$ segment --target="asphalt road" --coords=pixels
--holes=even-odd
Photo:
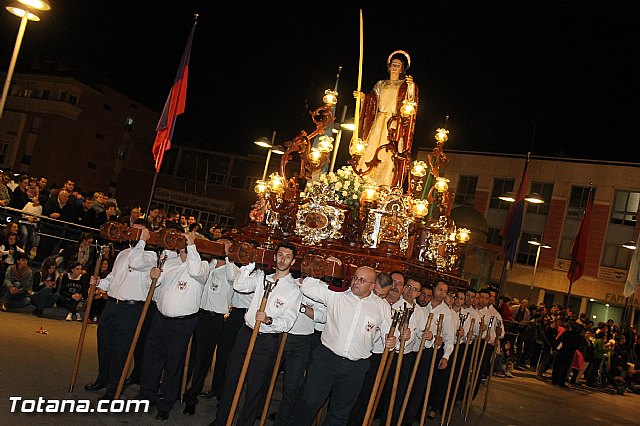
[[[94,380],[97,373],[96,326],[90,325],[87,332],[82,359],[74,394],[68,393],[70,375],[81,326],[80,322],[66,322],[60,311],[47,309],[46,314],[56,317],[40,319],[24,312],[0,313],[0,425],[119,425],[123,424],[156,425],[161,423],[155,419],[156,410],[152,407],[148,413],[12,413],[10,396],[36,400],[41,396],[46,399],[65,399],[90,400],[93,408],[100,393],[95,394],[84,390],[84,385]],[[583,387],[562,389],[535,379],[532,373],[516,372],[516,379],[493,378],[487,412],[481,413],[485,385],[481,389],[466,425],[532,425],[569,424],[580,425],[605,424],[609,426],[638,424],[640,409],[640,395],[627,394],[620,396]],[[205,426],[214,419],[216,400],[201,399],[195,416],[182,415],[182,407],[176,404],[166,424],[196,425]],[[281,394],[276,389],[270,412],[276,410]],[[124,397],[133,397],[137,391],[137,385],[124,392]],[[451,424],[464,424],[459,415],[455,414]],[[46,335],[35,333],[41,325],[48,331]],[[437,425],[436,421],[428,421],[427,425]]]

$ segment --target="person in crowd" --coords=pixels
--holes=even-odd
[[[9,171],[5,169],[0,174],[0,206],[8,206],[11,201],[11,191],[7,185],[9,178]]]
[[[26,193],[29,185],[29,177],[23,174],[17,177],[15,181],[19,184],[15,189],[12,194],[11,199],[9,206],[15,209],[22,210],[26,204],[30,201],[30,196]]]
[[[187,381],[191,384],[182,397],[185,404],[183,413],[187,415],[195,415],[197,400],[202,390],[211,365],[214,353],[224,325],[224,317],[229,314],[229,308],[233,294],[233,284],[239,269],[227,259],[232,242],[226,239],[224,243],[226,256],[212,259],[209,265],[208,278],[205,282],[192,341],[192,346],[188,368]]]
[[[24,250],[19,246],[18,241],[18,237],[16,233],[10,233],[7,237],[6,242],[0,246],[0,253],[3,260],[3,264],[4,268],[14,264],[16,253],[24,254]]]
[[[516,377],[512,373],[514,366],[514,354],[512,350],[512,345],[510,341],[506,340],[502,346],[501,352],[496,356],[494,363],[494,374],[498,376],[512,378]]]
[[[89,319],[91,323],[97,324],[107,303],[108,297],[108,293],[98,288],[96,288],[93,301],[91,307]],[[102,279],[106,278],[111,271],[110,262],[108,258],[103,258],[100,263],[98,275],[99,278]]]
[[[427,306],[431,301],[433,297],[433,288],[431,284],[427,283],[425,283],[422,287],[421,292],[418,296],[417,301],[418,305],[423,308]]]
[[[39,196],[39,192],[38,179],[35,177],[29,177],[29,184],[27,188],[27,194],[30,200],[34,198],[38,198]]]
[[[44,309],[53,307],[58,300],[59,294],[57,291],[57,287],[58,275],[55,262],[50,259],[48,259],[42,262],[40,269],[34,274],[33,280],[31,302],[35,307],[33,314],[38,317],[43,317],[44,313]]]
[[[180,217],[180,221],[179,223],[185,233],[188,232],[189,225],[188,222],[187,218],[185,215],[181,215]]]
[[[4,310],[21,308],[28,305],[31,301],[29,296],[33,282],[33,274],[31,269],[27,264],[27,260],[24,254],[18,252],[15,256],[15,263],[8,267],[4,279],[4,293],[2,297],[2,303],[0,303],[0,309]]]
[[[156,294],[157,310],[155,314],[146,340],[140,390],[135,399],[148,400],[157,406],[156,420],[166,420],[180,394],[180,388],[188,345],[198,320],[197,318],[204,286],[209,274],[209,267],[207,261],[202,261],[190,234],[184,234],[187,246],[176,251],[164,250],[167,259],[162,269],[155,267],[151,269],[150,276],[158,279]]]
[[[39,194],[38,196],[39,200],[39,204],[43,206],[46,203],[50,196],[50,192],[47,188],[48,182],[48,178],[45,176],[41,176],[38,180],[38,188]]]
[[[58,285],[60,297],[57,302],[57,306],[69,310],[65,321],[71,321],[74,319],[77,321],[82,321],[82,317],[78,311],[78,306],[82,300],[86,300],[88,288],[88,281],[86,275],[83,275],[82,265],[78,262],[70,264],[69,272],[62,274]]]
[[[257,321],[260,321],[260,333],[257,337],[246,377],[245,402],[239,414],[238,425],[252,425],[261,406],[266,384],[270,376],[276,355],[281,334],[291,329],[296,320],[302,297],[300,290],[290,273],[290,268],[295,262],[296,248],[292,243],[282,242],[276,247],[274,260],[277,271],[270,276],[259,270],[254,272],[255,264],[251,263],[242,267],[234,283],[234,290],[254,293],[251,303],[245,315],[245,327],[241,328],[228,363],[223,394],[216,415],[216,419],[210,424],[221,426],[226,424],[229,415],[236,386],[253,329]],[[267,306],[264,312],[260,312],[258,308],[265,293],[265,283],[277,283],[269,295]]]
[[[100,192],[101,191],[97,191],[93,193],[93,198],[92,209],[95,210],[96,214],[98,214],[104,211],[105,210],[105,206],[104,205],[106,201],[106,197],[105,197],[104,193]]]
[[[40,219],[38,216],[42,214],[42,206],[38,197],[31,197],[31,201],[27,203],[23,209],[23,217],[19,220],[20,226],[20,244],[24,249],[26,254],[30,257],[32,248],[37,246],[37,243],[39,238],[36,232]]]
[[[92,391],[107,390],[100,399],[110,400],[114,397],[126,359],[150,286],[149,274],[152,267],[157,265],[157,255],[153,252],[145,250],[146,242],[149,238],[148,223],[140,218],[133,226],[141,231],[140,239],[135,246],[126,248],[117,255],[110,273],[105,277],[91,278],[91,283],[97,286],[97,290],[108,293],[108,298],[100,319],[97,332],[98,358],[99,369],[97,378],[91,383],[85,385],[85,389]],[[140,369],[140,364],[136,358],[135,367]]]
[[[6,244],[7,240],[7,237],[11,234],[18,234],[19,232],[19,225],[17,221],[11,220],[5,225],[3,230],[0,236],[0,244]]]
[[[112,202],[105,202],[104,205],[104,210],[96,214],[96,227],[100,227],[108,221],[118,221],[116,205]]]
[[[152,231],[158,231],[164,228],[165,226],[165,222],[167,214],[165,210],[163,209],[158,209],[157,213],[153,218],[151,224]]]
[[[556,339],[556,358],[553,370],[552,379],[552,384],[562,387],[566,387],[566,381],[572,362],[574,358],[574,354],[579,348],[584,347],[584,339],[582,336],[579,325],[572,321],[568,322],[566,331]]]
[[[37,261],[42,261],[60,249],[61,244],[61,240],[56,237],[66,238],[67,232],[66,227],[61,227],[60,222],[51,223],[43,222],[41,226],[41,232],[55,237],[47,237],[42,236],[38,247],[35,259]],[[60,221],[73,222],[73,215],[72,204],[70,201],[70,193],[65,190],[60,190],[56,196],[49,199],[43,207],[43,215]]]
[[[129,214],[120,217],[120,222],[130,227],[132,227],[136,220],[140,219],[141,217],[141,207],[137,206],[135,206],[130,209]]]
[[[86,227],[95,228],[97,223],[97,212],[92,208],[93,202],[93,197],[90,197],[89,194],[84,194],[73,206],[72,210],[73,212],[73,222]]]
[[[368,267],[360,267],[354,273],[349,290],[342,292],[333,292],[319,280],[312,278],[306,278],[301,287],[303,294],[313,300],[317,300],[327,306],[327,321],[321,337],[322,344],[315,349],[293,424],[303,426],[309,426],[329,395],[333,395],[329,404],[327,414],[327,424],[345,424],[361,389],[364,378],[369,367],[369,361],[375,340],[381,337],[386,347],[392,350],[396,345],[396,337],[388,335],[391,322],[391,311],[388,303],[373,294],[376,283],[376,271]]]

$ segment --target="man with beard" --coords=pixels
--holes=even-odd
[[[424,308],[425,307],[430,303],[433,297],[433,288],[431,284],[426,283],[422,287],[420,294],[418,296],[417,301],[418,305]]]
[[[403,274],[399,271],[394,271],[389,274],[392,280],[392,286],[387,297],[387,301],[392,305],[399,301],[401,299],[401,295],[404,287],[405,281]]]
[[[288,242],[282,242],[276,248],[274,257],[276,272],[268,277],[260,270],[254,271],[255,263],[243,266],[234,283],[234,290],[245,292],[255,291],[254,296],[245,316],[245,326],[240,330],[230,357],[225,379],[225,386],[215,419],[210,426],[222,426],[226,424],[245,357],[256,321],[260,321],[260,332],[257,336],[246,376],[245,400],[237,422],[238,426],[253,425],[262,403],[264,394],[274,363],[282,333],[290,330],[296,321],[302,298],[302,293],[290,273],[290,268],[295,262],[296,247]],[[259,307],[265,291],[264,286],[268,282],[274,283],[264,312],[259,312]]]
[[[324,303],[327,307],[327,321],[321,337],[322,343],[314,352],[294,424],[298,426],[307,426],[311,424],[330,393],[332,397],[328,407],[326,424],[346,424],[350,412],[359,394],[365,375],[369,368],[369,360],[375,339],[379,336],[385,336],[385,347],[394,348],[396,343],[395,336],[387,336],[391,322],[391,312],[388,303],[373,294],[376,283],[376,271],[369,267],[359,267],[352,277],[350,289],[341,293],[331,291],[317,279],[309,278],[304,280],[301,289],[308,298]]]

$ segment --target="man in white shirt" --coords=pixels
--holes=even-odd
[[[284,372],[282,398],[275,421],[276,426],[292,425],[295,406],[300,397],[304,381],[305,372],[309,361],[311,340],[314,334],[315,324],[326,324],[327,307],[303,295],[299,313],[293,327],[289,330],[284,350]],[[301,279],[295,282],[300,283]]]
[[[314,352],[312,362],[309,368],[303,392],[294,422],[295,426],[307,426],[312,424],[316,415],[329,395],[332,395],[325,422],[326,425],[344,425],[361,389],[364,377],[369,367],[369,360],[374,342],[378,336],[387,334],[391,323],[391,313],[388,303],[373,294],[376,283],[376,271],[369,267],[359,267],[352,278],[350,289],[342,293],[332,292],[318,280],[311,278],[305,279],[301,288],[305,296],[327,305],[327,321],[321,337],[322,343]],[[385,346],[391,348],[395,347],[396,340],[394,336],[385,336]]]
[[[230,411],[235,391],[241,372],[247,350],[256,321],[261,321],[260,327],[246,375],[245,399],[237,420],[237,426],[246,426],[253,425],[257,414],[262,405],[267,383],[271,374],[282,333],[291,330],[296,320],[300,307],[302,295],[298,286],[290,273],[290,268],[295,262],[296,248],[292,243],[282,242],[275,248],[275,260],[276,272],[268,277],[260,270],[254,271],[254,263],[242,267],[234,283],[234,289],[240,291],[255,291],[253,298],[245,316],[245,326],[240,330],[228,363],[223,394],[212,426],[222,426],[226,424]],[[259,307],[265,291],[265,285],[271,285],[272,290],[268,297],[267,305],[264,312],[259,312]]]
[[[98,376],[94,382],[85,385],[85,390],[96,391],[106,388],[106,394],[99,399],[113,399],[118,385],[150,285],[149,272],[157,263],[157,255],[153,252],[144,250],[149,234],[147,222],[141,219],[132,227],[141,230],[140,239],[135,247],[130,247],[120,252],[116,258],[111,272],[103,279],[91,277],[91,285],[97,285],[99,290],[106,292],[109,296],[99,322],[97,334],[99,370]]]
[[[362,424],[370,396],[372,391],[384,348],[384,342],[381,335],[374,343],[371,356],[369,357],[370,365],[366,373],[357,399],[349,415],[347,424],[350,426],[360,426]],[[391,276],[385,273],[377,273],[376,282],[373,292],[375,295],[384,300],[389,304],[389,309],[392,309],[391,304],[388,299],[388,295],[392,287],[392,280]]]
[[[213,258],[209,264],[209,274],[203,290],[198,317],[192,340],[192,346],[188,368],[187,381],[191,383],[190,387],[184,392],[183,399],[185,406],[183,413],[189,415],[195,414],[195,409],[198,402],[198,397],[202,390],[211,365],[216,346],[224,325],[224,316],[229,313],[229,307],[233,293],[233,283],[237,274],[238,268],[225,257],[221,259]],[[224,244],[227,256],[232,242],[223,239],[217,241]]]
[[[461,290],[457,290],[456,295],[452,309],[452,313],[455,317],[457,326],[458,334],[460,341],[458,356],[455,367],[452,372],[456,381],[462,367],[462,375],[460,380],[461,386],[459,386],[456,400],[461,400],[464,392],[464,386],[466,383],[470,361],[470,346],[463,366],[462,359],[466,346],[471,343],[473,338],[479,334],[479,323],[480,319],[474,307],[466,306],[467,294],[471,293],[475,295],[475,290],[471,289],[466,291]],[[474,323],[473,331],[470,328],[472,320]]]
[[[156,402],[158,411],[156,419],[166,420],[179,394],[188,344],[198,320],[197,315],[200,305],[204,285],[208,277],[209,270],[207,262],[202,261],[190,234],[184,234],[187,242],[186,249],[180,249],[176,252],[167,250],[163,251],[167,258],[162,270],[154,267],[151,271],[151,278],[158,278],[155,294],[157,309],[146,341],[140,391],[136,399],[148,400],[152,403]],[[159,387],[161,398],[157,398]]]
[[[429,406],[432,407],[428,418],[433,418],[440,406],[445,394],[447,384],[448,360],[453,351],[454,339],[454,326],[449,307],[444,302],[448,289],[448,285],[440,280],[433,289],[433,298],[425,309],[425,322],[431,312],[433,317],[430,329],[422,334],[427,338],[422,356],[403,422],[411,425],[417,414],[421,412],[426,390],[430,366],[432,358],[436,357],[429,398]],[[435,341],[439,320],[441,313],[443,317],[443,321],[440,338]]]

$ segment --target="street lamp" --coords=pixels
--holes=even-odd
[[[533,240],[529,240],[528,243],[532,245],[537,246],[536,256],[535,261],[529,295],[528,299],[531,300],[531,297],[534,286],[535,280],[539,259],[541,249],[549,249],[552,247],[536,239]]]
[[[268,148],[268,152],[262,177],[262,181],[265,181],[272,153],[279,155],[283,155],[285,152],[283,147],[279,145],[274,145],[275,141],[276,131],[273,131],[272,137],[270,141],[267,137],[262,137],[254,141],[254,144],[264,148]]]
[[[625,298],[625,305],[623,313],[623,325],[629,320],[630,314],[633,308],[633,304],[632,303],[634,295],[632,294]],[[621,246],[629,250],[637,250],[637,243],[632,240],[625,243]],[[631,264],[633,259],[632,255],[627,262],[627,274],[630,274]],[[625,286],[625,292],[626,290],[626,284]]]
[[[16,62],[28,21],[38,21],[41,19],[35,12],[42,11],[47,11],[52,9],[47,0],[18,0],[18,3],[12,3],[6,6],[6,10],[15,15],[21,18],[21,21],[18,33],[6,78],[3,89],[2,95],[0,99],[0,119],[2,117]]]

